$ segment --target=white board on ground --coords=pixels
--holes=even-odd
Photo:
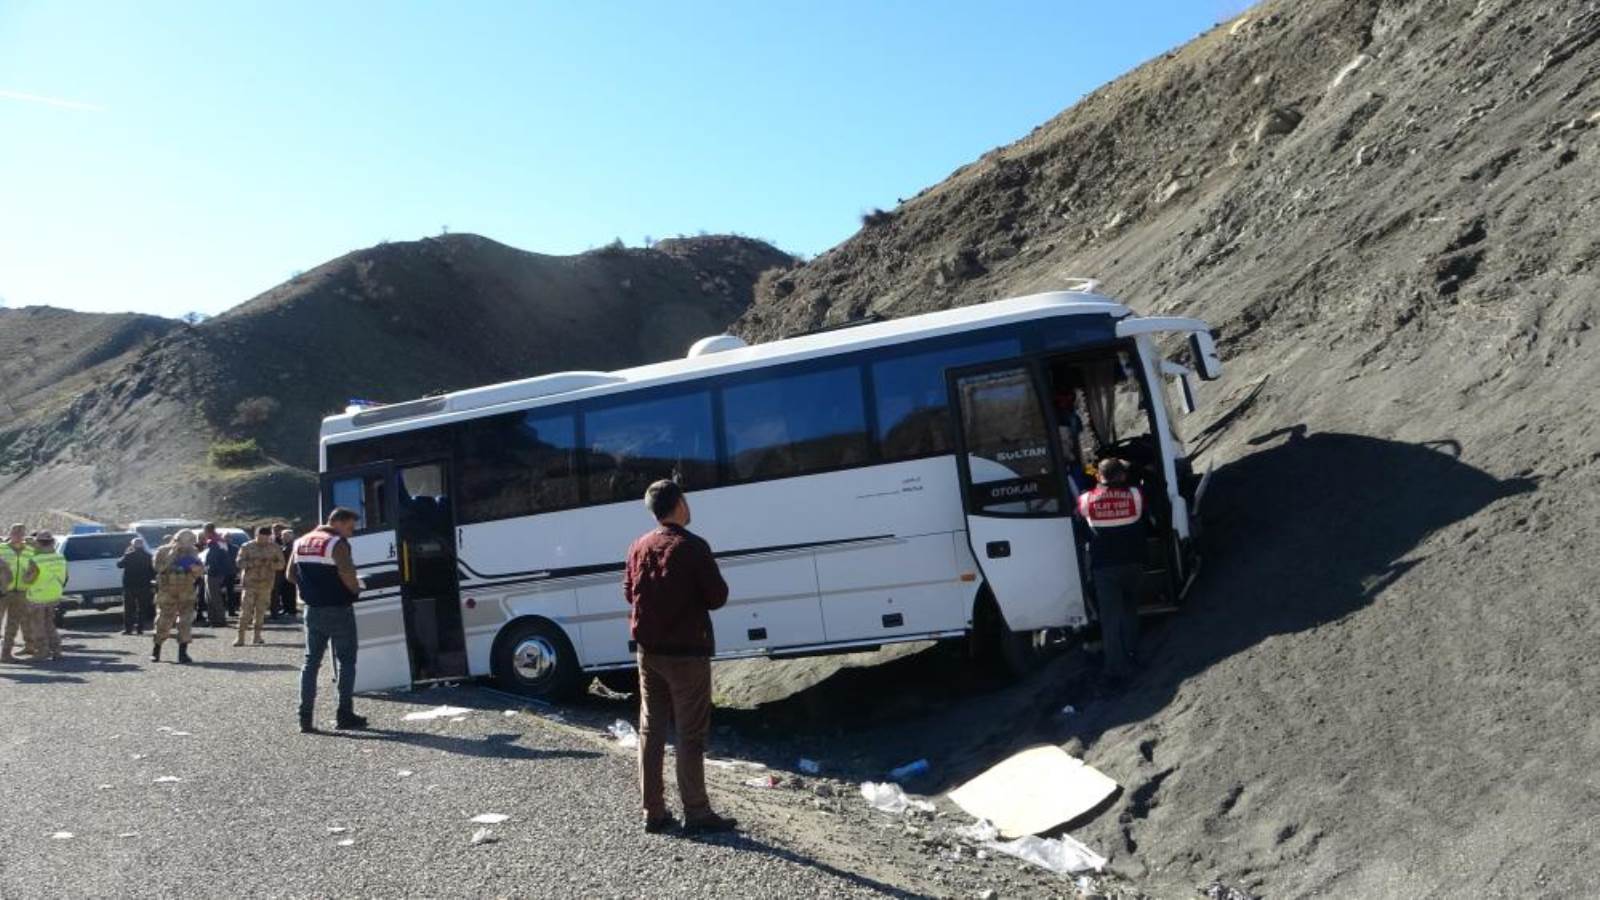
[[[976,818],[990,820],[1004,837],[1013,838],[1040,833],[1081,816],[1102,802],[1116,790],[1117,784],[1111,779],[1055,746],[1039,746],[1017,753],[949,793],[950,800]]]

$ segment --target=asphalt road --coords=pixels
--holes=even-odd
[[[148,662],[149,638],[121,636],[117,614],[73,613],[63,633],[67,659],[51,663],[0,665],[0,894],[7,898],[82,896],[474,896],[691,897],[905,896],[894,887],[808,857],[760,822],[738,836],[695,839],[643,834],[630,758],[591,736],[522,710],[503,696],[470,685],[357,699],[357,709],[372,719],[372,732],[299,735],[295,724],[299,629],[272,627],[267,647],[231,648],[231,633],[198,628],[193,666]],[[474,709],[460,720],[404,721],[404,715],[445,703]],[[473,846],[474,815],[504,813],[510,819],[489,827],[498,842]],[[325,679],[318,720],[332,718],[333,686]]]

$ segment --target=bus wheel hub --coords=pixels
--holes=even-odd
[[[515,669],[518,676],[529,681],[537,681],[546,678],[555,670],[557,663],[557,650],[551,643],[542,637],[535,637],[525,640],[517,646],[513,656]]]

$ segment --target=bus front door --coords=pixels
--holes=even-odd
[[[392,465],[381,463],[324,473],[320,481],[323,519],[334,506],[354,510],[359,517],[355,534],[350,541],[354,563],[365,586],[355,605],[359,650],[355,686],[356,691],[382,690],[410,686],[411,672],[405,633],[396,542],[396,481]]]
[[[1044,400],[1041,373],[1033,363],[1015,362],[952,371],[949,376],[952,409],[956,411],[957,454],[969,544],[1009,631],[1014,634],[1081,626],[1087,621],[1071,508]]]
[[[448,462],[442,461],[401,464],[396,470],[399,568],[406,637],[410,650],[412,682],[465,678],[469,674],[458,580],[456,533]]]

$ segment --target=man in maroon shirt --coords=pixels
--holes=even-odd
[[[705,786],[704,755],[711,710],[710,659],[714,651],[714,637],[709,612],[725,605],[729,593],[707,542],[687,530],[691,514],[682,490],[674,481],[662,480],[648,487],[643,501],[659,525],[635,541],[628,552],[624,584],[625,598],[631,607],[630,630],[635,645],[640,679],[639,774],[647,832],[659,833],[677,824],[665,805],[663,775],[666,731],[676,724],[676,772],[686,832],[732,831],[737,822],[712,812]]]

